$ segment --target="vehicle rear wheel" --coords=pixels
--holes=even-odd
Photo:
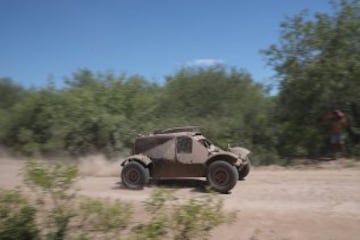
[[[209,166],[207,172],[207,179],[213,189],[221,193],[227,193],[235,186],[237,182],[239,177],[238,174],[236,167],[225,161],[221,160],[213,162]]]
[[[242,180],[243,179],[249,174],[250,170],[250,164],[248,163],[244,165],[238,172],[239,176],[239,180]]]
[[[122,184],[126,187],[130,189],[141,189],[147,184],[148,184],[150,176],[149,172],[150,171],[141,164],[135,161],[129,161],[123,168],[121,174]]]

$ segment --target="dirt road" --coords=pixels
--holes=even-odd
[[[357,166],[349,168],[335,162],[316,167],[306,167],[299,169],[288,169],[273,167],[254,169],[245,181],[239,181],[231,193],[226,195],[219,195],[224,201],[226,210],[238,211],[238,218],[234,224],[221,226],[213,232],[212,239],[277,240],[302,240],[306,239],[327,240],[360,240],[360,168]],[[83,172],[84,176],[79,182],[80,193],[89,196],[115,198],[140,203],[149,197],[152,189],[158,185],[170,188],[174,188],[178,197],[195,196],[203,196],[205,184],[201,179],[170,181],[162,181],[152,185],[140,191],[133,191],[122,188],[119,184],[119,178],[111,175],[118,174],[117,163],[106,166],[112,170],[108,172],[98,167],[91,171],[87,170]],[[17,174],[23,162],[5,159],[0,159],[0,187],[12,187],[21,183],[21,177]],[[101,170],[102,174],[96,174]]]

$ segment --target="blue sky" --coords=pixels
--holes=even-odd
[[[214,63],[222,63],[247,70],[256,81],[268,83],[273,73],[265,64],[259,50],[279,41],[279,25],[285,16],[291,16],[305,9],[325,12],[331,10],[327,0],[180,0],[31,0],[0,0],[0,77],[10,77],[16,82],[28,87],[42,87],[50,77],[58,86],[62,86],[63,79],[83,67],[94,71],[133,74],[139,74],[154,82],[163,83],[165,75],[170,75],[183,66],[197,65],[202,66]]]

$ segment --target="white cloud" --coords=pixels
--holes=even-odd
[[[224,61],[220,59],[215,59],[207,58],[205,59],[196,59],[189,62],[185,65],[196,66],[201,66],[205,67],[208,66],[219,65],[224,64]]]

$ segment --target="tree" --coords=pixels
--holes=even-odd
[[[0,78],[0,134],[0,144],[3,145],[7,134],[9,130],[9,126],[11,125],[11,110],[13,106],[19,102],[27,95],[27,91],[21,86],[17,84],[16,84],[9,78]]]
[[[0,78],[0,109],[8,109],[10,108],[20,100],[26,93],[25,89],[21,86],[14,83],[13,82],[10,78]]]
[[[163,126],[196,125],[201,126],[204,132],[209,138],[214,139],[221,147],[226,147],[228,143],[233,144],[240,144],[257,152],[255,148],[261,148],[265,149],[269,152],[273,152],[274,140],[268,116],[272,108],[272,99],[268,96],[264,86],[254,81],[249,73],[245,71],[219,65],[207,68],[183,68],[172,76],[168,76],[160,106],[160,110],[162,113],[160,120]]]
[[[273,152],[275,139],[272,126],[268,116],[273,106],[273,100],[268,95],[264,86],[254,81],[248,72],[219,65],[207,68],[185,68],[168,77],[164,86],[160,86],[147,80],[141,76],[137,75],[127,77],[123,74],[116,76],[110,73],[99,73],[95,74],[89,70],[81,70],[66,79],[66,86],[60,90],[50,86],[46,88],[29,90],[25,96],[15,102],[3,119],[0,119],[0,126],[4,126],[0,131],[0,139],[4,145],[14,150],[30,155],[36,153],[47,154],[68,152],[73,155],[81,155],[100,152],[112,157],[130,149],[137,134],[152,132],[157,129],[185,125],[200,125],[205,134],[225,148],[228,143],[239,144],[252,149],[256,152]]]
[[[300,153],[314,153],[320,149],[324,142],[325,131],[322,118],[328,111],[339,109],[344,110],[354,123],[360,123],[350,106],[358,105],[360,98],[360,5],[358,0],[343,0],[339,2],[332,2],[332,13],[318,13],[311,15],[306,11],[286,19],[280,25],[281,30],[280,43],[271,46],[263,52],[267,58],[268,64],[272,66],[276,72],[280,90],[277,105],[277,110],[278,121],[283,122],[283,130],[280,139],[280,143],[283,154]]]

